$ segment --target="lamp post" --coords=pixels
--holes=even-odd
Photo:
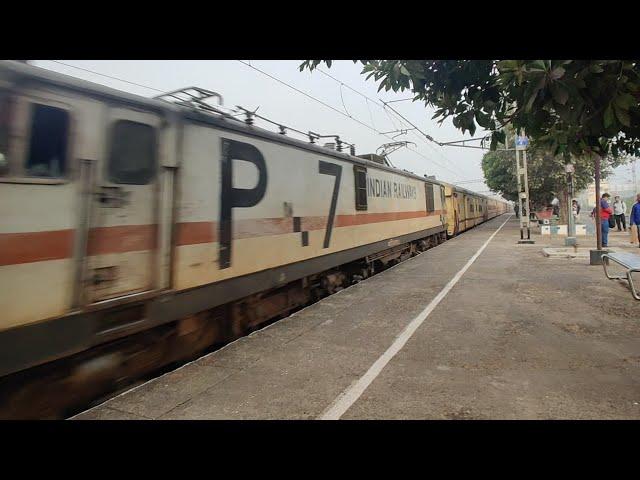
[[[594,250],[590,250],[590,265],[602,265],[602,254],[607,252],[602,250],[602,242],[600,202],[600,178],[601,158],[599,154],[595,152],[595,194],[596,198],[595,205],[595,215],[597,248]]]
[[[516,135],[515,139],[516,149],[516,172],[518,187],[518,195],[520,219],[520,237],[519,244],[531,244],[536,243],[530,237],[530,209],[528,185],[527,164],[527,158],[526,151],[529,142],[526,136],[520,136]],[[528,237],[524,238],[525,229]]]
[[[572,202],[574,193],[573,190],[573,173],[575,172],[575,168],[573,164],[570,163],[565,165],[565,171],[567,175],[567,181],[568,189],[567,198],[565,200],[567,206],[568,214],[568,229],[567,236],[565,240],[565,246],[576,246],[575,220],[572,211]]]

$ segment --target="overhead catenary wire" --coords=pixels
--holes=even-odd
[[[382,133],[376,128],[361,121],[349,114],[343,112],[315,97],[295,87],[252,65],[248,62],[237,60],[245,65],[292,89],[305,96],[346,117],[369,129],[377,134],[392,140],[394,138]],[[93,70],[69,64],[56,60],[50,60],[50,61],[64,66],[125,83],[157,92],[162,93],[166,91],[160,89],[103,73]],[[448,171],[459,178],[461,178],[459,174],[446,166],[426,156],[420,152],[409,147],[405,147],[410,151]],[[373,103],[383,108],[384,106],[353,88],[336,79],[332,76],[323,72],[326,75],[332,78],[351,90],[361,95]]]
[[[352,118],[352,116],[348,111],[345,104],[342,89],[342,83],[340,86],[340,95],[343,107],[348,116]]]
[[[387,107],[395,113],[395,114],[421,133],[427,139],[441,146],[443,144],[436,140],[431,136],[425,133],[396,110],[389,106],[387,104],[401,101],[414,100],[411,98],[396,100],[384,101],[379,98],[380,102],[373,99],[356,89],[343,82],[339,79],[331,75],[320,68],[316,68],[316,70],[344,86],[378,106],[386,111]]]
[[[339,79],[319,68],[316,68],[317,71],[339,83],[340,85],[348,88],[359,95],[383,109],[388,116],[387,108],[393,111],[397,116],[401,118],[407,123],[419,131],[424,137],[439,145],[441,144],[429,135],[421,131],[417,126],[412,123],[393,108],[388,106],[389,103],[400,101],[411,100],[413,99],[406,99],[386,101],[386,102],[380,99],[378,101],[371,98],[365,94],[343,82]],[[395,128],[395,123],[393,122]]]
[[[101,76],[129,84],[155,91],[161,93],[165,93],[165,90],[162,90],[137,83],[133,82],[120,78],[105,74],[88,69],[68,64],[60,61],[54,60],[50,60],[51,62],[66,66],[72,68],[87,72],[93,74]]]
[[[439,146],[443,146],[443,144],[424,132],[418,127],[407,119],[396,110],[387,105],[392,102],[413,100],[413,98],[402,99],[398,100],[385,101],[379,99],[381,103],[371,98],[365,94],[343,82],[343,81],[339,79],[319,68],[316,68],[317,71],[339,83],[341,87],[344,86],[361,96],[368,102],[369,101],[382,108],[396,130],[402,130],[396,123],[393,118],[389,113],[387,109],[389,109],[396,114],[396,116],[400,117],[400,126],[402,127],[403,121],[421,133],[423,137]],[[454,166],[452,161],[432,145],[425,141],[414,132],[415,136],[423,141],[427,146],[444,160],[451,165]],[[429,159],[438,165],[450,171],[452,171],[436,162],[432,159]],[[385,133],[378,132],[383,135]]]
[[[345,117],[353,120],[378,134],[390,139],[393,140],[393,138],[381,132],[375,128],[361,121],[356,118],[345,113],[334,107],[299,89],[256,67],[243,60],[237,60],[241,63],[286,86],[336,112]],[[432,162],[460,178],[459,173],[436,161],[435,160],[424,155],[418,151],[407,147],[407,149],[417,154],[428,161]],[[357,91],[345,84],[344,85],[354,91]],[[363,93],[362,95],[366,97]]]
[[[483,178],[479,179],[473,179],[457,182],[452,182],[455,184],[472,183],[480,182],[484,182],[486,180]]]
[[[316,68],[317,71],[332,79],[337,82],[341,84],[368,100],[380,107],[384,109],[384,105],[380,103],[376,100],[369,97],[358,90],[346,84],[339,79],[319,68]]]
[[[367,99],[365,99],[365,102],[367,106],[369,113],[371,121],[373,127],[376,128],[371,109],[369,105],[369,100]]]
[[[337,113],[353,120],[378,134],[390,139],[393,140],[393,138],[387,135],[382,133],[374,127],[369,125],[346,113],[342,112],[334,107],[299,89],[256,67],[243,60],[237,60],[241,63],[284,85],[313,100],[336,112]],[[460,175],[456,172],[417,151],[407,147],[407,149],[417,154],[428,161],[432,162],[460,178]],[[341,82],[345,86],[350,89],[357,92],[356,90]],[[379,105],[376,101],[372,100],[371,101]],[[366,97],[363,93],[362,95]]]
[[[365,127],[374,131],[378,134],[378,131],[372,127],[345,113],[336,108],[297,88],[260,69],[252,65],[247,62],[242,60],[237,60],[241,63],[251,68],[276,81],[321,104],[337,113],[353,120]]]
[[[328,77],[339,83],[340,87],[344,86],[371,102],[383,109],[389,118],[395,129],[399,130],[397,125],[393,119],[388,113],[387,108],[391,110],[398,116],[403,120],[421,133],[426,138],[437,145],[442,146],[442,144],[429,135],[425,133],[418,127],[407,119],[393,108],[387,105],[390,102],[386,102],[380,99],[381,103],[369,97],[358,90],[350,86],[339,79],[317,67],[316,70]],[[436,161],[421,154],[416,150],[406,147],[409,150],[417,154],[454,174],[460,178],[459,174]],[[450,159],[445,156],[437,149],[426,142],[423,143],[428,146],[437,154],[441,156],[445,161],[453,165]],[[380,135],[390,138],[385,134],[379,131],[374,127],[366,125],[371,129]],[[299,91],[299,90],[279,80],[282,83],[291,87]],[[351,119],[359,121],[352,116],[348,115]],[[344,104],[344,99],[342,98],[343,105],[346,111]],[[259,71],[259,68],[251,67]],[[342,89],[341,87],[340,92],[342,97]],[[417,134],[416,137],[420,138]]]
[[[237,60],[247,66],[300,93],[334,111],[349,118],[363,126],[387,138],[391,139],[393,138],[382,134],[374,127],[362,122],[348,113],[344,113],[330,105],[287,83],[252,65],[248,62],[241,60]],[[52,62],[71,68],[83,71],[121,82],[155,91],[161,93],[165,93],[165,91],[160,89],[141,84],[124,79],[85,68],[80,67],[55,60],[51,60]],[[447,170],[460,178],[459,174],[436,161],[427,157],[416,150],[406,147],[411,151],[417,154],[423,158],[434,163],[444,169]],[[346,87],[365,96],[351,87],[341,82]],[[343,108],[347,111],[343,100]],[[378,105],[381,106],[378,102],[372,101]],[[335,79],[336,78],[326,74],[328,76]]]
[[[397,100],[385,101],[379,98],[380,103],[365,94],[343,82],[343,81],[339,79],[319,68],[316,68],[317,71],[339,83],[340,85],[348,88],[359,95],[363,97],[366,101],[370,101],[379,107],[382,108],[396,130],[400,130],[398,126],[391,115],[389,114],[388,109],[392,111],[399,119],[401,127],[403,122],[409,125],[420,132],[424,138],[425,138],[441,147],[445,144],[438,141],[431,136],[427,134],[401,114],[396,110],[388,105],[389,103],[401,101],[413,100],[413,98],[409,98]],[[453,166],[453,162],[440,151],[427,142],[423,142],[433,151],[448,163]],[[414,133],[414,135],[424,141],[421,137]]]

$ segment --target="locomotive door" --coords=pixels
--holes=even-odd
[[[460,202],[459,198],[458,193],[452,192],[452,198],[453,198],[452,202],[454,210],[454,230],[453,232],[455,236],[460,233]]]
[[[110,299],[154,289],[155,284],[158,248],[158,195],[159,155],[161,136],[161,118],[155,114],[123,108],[107,108],[104,131],[104,146],[102,155],[95,168],[89,222],[86,268],[86,298],[89,303]]]

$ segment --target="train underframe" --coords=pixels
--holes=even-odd
[[[228,343],[328,296],[442,243],[448,238],[445,231],[412,242],[401,244],[355,261],[289,283],[281,287],[256,294],[200,313],[95,347],[69,357],[12,374],[0,379],[0,419],[53,419],[64,418],[79,412],[139,383],[217,349]]]

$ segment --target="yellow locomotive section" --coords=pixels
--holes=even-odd
[[[447,212],[447,235],[451,237],[463,232],[489,219],[507,212],[507,202],[489,198],[452,185],[445,183],[446,210]]]

